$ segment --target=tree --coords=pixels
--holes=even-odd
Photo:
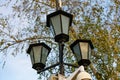
[[[120,9],[120,1],[118,0],[107,0],[109,1],[103,0],[83,0],[85,1],[79,0],[62,0],[62,9],[74,15],[72,27],[70,30],[70,41],[66,43],[66,51],[64,56],[66,56],[65,59],[68,62],[72,62],[71,57],[72,59],[73,55],[70,50],[68,45],[69,45],[75,40],[80,38],[83,39],[88,39],[92,40],[93,43],[95,48],[92,54],[91,59],[92,64],[90,66],[89,70],[95,79],[100,80],[119,80],[120,78],[120,69],[120,58],[119,60],[120,54],[120,17],[119,19],[120,13],[119,15]],[[18,52],[21,53],[27,48],[26,46],[31,42],[37,41],[38,40],[46,42],[48,45],[52,47],[54,51],[50,52],[52,53],[56,53],[58,52],[56,48],[58,46],[54,41],[52,34],[50,32],[49,28],[46,27],[46,21],[45,19],[46,15],[56,10],[56,4],[55,0],[23,0],[19,1],[9,0],[10,1],[6,1],[1,5],[1,9],[3,7],[10,7],[12,13],[7,14],[1,14],[0,17],[0,54],[7,53],[3,55],[7,55],[10,49],[16,51],[11,51],[11,55],[16,55]],[[57,62],[57,54],[54,54],[50,56],[56,56],[55,60],[50,58],[47,64],[49,63],[54,64],[56,59]],[[72,72],[74,69],[70,67],[69,68],[65,70],[68,72]],[[47,76],[48,74],[53,72],[53,68],[52,70],[47,71],[45,75]]]

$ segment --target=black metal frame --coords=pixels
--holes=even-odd
[[[68,63],[64,63],[63,58],[63,54],[64,44],[63,43],[59,43],[59,63],[57,63],[48,67],[46,67],[46,68],[39,71],[37,72],[39,73],[47,70],[51,68],[55,67],[59,65],[60,73],[60,74],[64,75],[64,65],[70,66],[78,68],[80,66],[77,66],[73,64]]]
[[[72,24],[73,15],[70,14],[62,10],[57,10],[57,11],[52,13],[48,15],[47,16],[47,20],[46,18],[47,22],[46,21],[47,27],[50,27],[51,25],[50,26],[51,22],[50,18],[60,14],[64,15],[70,18],[70,21],[69,26],[73,25]]]
[[[35,44],[30,44],[29,48],[28,49],[27,52],[28,54],[30,54],[30,52],[32,50],[32,47],[35,47],[35,46],[42,46],[45,47],[46,49],[48,49],[48,53],[50,53],[51,49],[49,46],[47,46],[45,43],[42,42],[42,43],[35,43]],[[32,68],[36,70],[39,72],[39,70],[44,69],[45,65],[44,63],[41,62],[40,63],[35,63],[34,64],[32,63]],[[33,53],[33,57],[35,54]],[[34,58],[33,60],[35,60]],[[39,60],[42,61],[42,60]],[[48,54],[47,55],[48,56]],[[42,54],[41,54],[42,55]],[[31,55],[30,55],[31,56]],[[41,56],[42,57],[42,56]],[[34,57],[35,58],[35,57]],[[35,61],[34,61],[35,62]]]
[[[49,69],[56,67],[56,66],[60,65],[60,63],[56,63],[56,64],[50,66],[43,69],[37,72],[39,73],[43,72]],[[73,64],[67,63],[63,63],[63,65],[72,66],[73,67],[77,68],[80,67]],[[63,72],[64,68],[63,70],[62,68],[64,67],[62,65],[61,69],[62,69],[62,70],[59,71],[62,72],[59,74],[64,74],[64,70]]]

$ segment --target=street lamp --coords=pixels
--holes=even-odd
[[[52,13],[48,15],[47,16],[47,27],[50,27],[55,37],[55,41],[58,42],[65,42],[69,41],[69,36],[68,35],[69,29],[72,23],[72,21],[73,15],[70,14],[62,10],[58,10],[58,11]]]
[[[92,44],[91,40],[85,40],[79,39],[77,40],[72,44],[70,46],[71,49],[73,53],[74,53],[79,65],[81,66],[82,65],[87,66],[91,63],[90,60],[91,50],[94,48]]]
[[[59,62],[55,64],[45,68],[45,63],[47,59],[47,57],[51,49],[46,45],[43,43],[31,44],[28,49],[27,53],[29,53],[30,54],[33,66],[33,68],[37,70],[38,72],[39,73],[54,67],[58,65],[59,65],[60,69],[60,74],[64,75],[64,65],[72,66],[74,67],[76,66],[71,64],[65,63],[64,64],[63,57],[64,43],[69,41],[69,37],[68,32],[69,34],[69,28],[71,27],[72,23],[73,15],[70,14],[62,10],[58,10],[48,15],[47,16],[47,23],[46,21],[47,27],[50,27],[52,32],[53,32],[54,38],[56,43],[57,42],[59,45]],[[72,44],[70,45],[72,46],[70,46],[77,59],[79,65],[83,65],[85,66],[90,64],[89,56],[90,56],[91,49],[93,49],[93,46],[91,41],[89,40],[77,40]]]
[[[29,49],[28,47],[27,53],[29,53],[31,58],[32,66],[33,64],[32,68],[36,70],[37,70],[38,74],[40,70],[44,69],[47,58],[48,55],[51,49],[52,48],[48,47],[45,43],[36,43],[34,44],[30,44]]]

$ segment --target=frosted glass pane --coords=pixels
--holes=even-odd
[[[67,17],[63,15],[61,15],[62,17],[62,23],[63,33],[68,34],[68,30],[69,32],[68,28],[70,27],[69,24],[70,21],[69,17]]]
[[[39,63],[40,62],[41,54],[41,46],[36,46],[38,47],[33,47],[35,60],[35,63]]]
[[[88,57],[88,43],[82,42],[80,43],[82,56],[83,59],[87,59]]]
[[[55,31],[55,33],[53,34],[57,35],[61,33],[61,24],[60,19],[60,15],[58,15],[56,16],[51,18],[51,22],[53,27]]]
[[[47,56],[48,54],[48,50],[44,47],[42,47],[42,63],[46,63]]]
[[[78,43],[77,45],[76,45],[73,47],[74,53],[78,61],[81,60],[80,50],[79,45]]]
[[[30,55],[32,64],[34,64],[34,60],[33,49],[31,49]]]

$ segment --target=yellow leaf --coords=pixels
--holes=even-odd
[[[39,0],[34,0],[37,2],[39,2]]]
[[[50,0],[51,2],[55,2],[55,0]]]

